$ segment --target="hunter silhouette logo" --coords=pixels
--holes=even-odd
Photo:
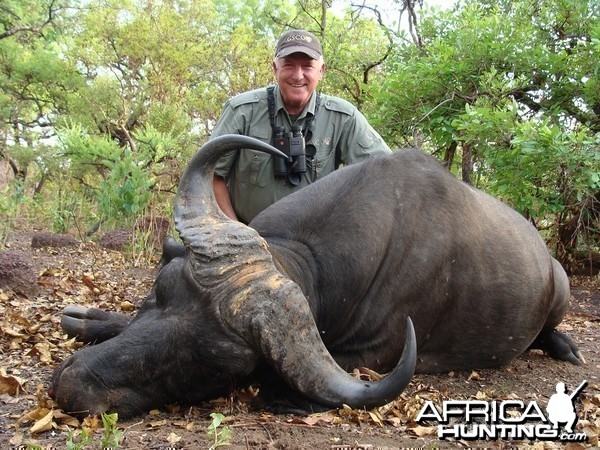
[[[566,387],[564,383],[560,382],[556,384],[556,393],[551,396],[546,408],[549,420],[552,422],[554,429],[558,429],[559,423],[566,423],[565,430],[569,433],[573,433],[573,427],[577,420],[577,416],[575,412],[574,401],[575,397],[579,394],[587,382],[588,381],[584,381],[579,386],[571,395],[566,395]]]
[[[588,382],[584,380],[571,394],[567,394],[565,383],[560,382],[556,384],[556,392],[550,398],[546,407],[546,416],[536,401],[526,402],[519,400],[488,401],[478,400],[445,400],[439,409],[432,401],[426,401],[417,418],[417,422],[426,421],[436,421],[438,425],[438,438],[473,439],[510,439],[514,440],[527,439],[570,441],[585,441],[588,436],[584,433],[575,433],[574,429],[577,419],[574,401]]]

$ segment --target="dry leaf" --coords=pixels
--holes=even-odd
[[[312,416],[300,417],[295,416],[288,420],[287,421],[288,423],[305,425],[312,426],[316,425],[320,420],[318,417],[311,415]]]
[[[100,292],[100,288],[99,287],[91,278],[87,276],[83,276],[82,279],[83,284],[93,291],[96,292]]]
[[[136,308],[134,304],[128,301],[122,301],[119,306],[122,311],[127,312],[135,310],[135,308]]]
[[[476,381],[482,381],[482,379],[480,375],[475,371],[472,371],[468,378],[469,381],[473,380]]]
[[[75,428],[79,427],[79,420],[76,418],[65,413],[60,410],[53,410],[53,416],[54,420],[58,421],[61,425],[66,425],[70,427]]]
[[[38,324],[32,325],[33,326],[27,328],[27,332],[32,335],[38,333],[40,329],[44,324],[42,323],[36,323]]]
[[[26,413],[18,419],[17,423],[28,423],[32,421],[37,421],[41,419],[47,415],[51,410],[45,407],[38,407],[33,410]]]
[[[71,349],[77,347],[78,345],[76,341],[76,337],[74,337],[66,341],[62,342],[58,344],[58,347],[61,348]]]
[[[49,344],[45,342],[41,342],[36,344],[35,344],[33,348],[28,351],[25,355],[28,356],[38,356],[41,361],[47,363],[52,363],[52,357],[49,348]]]
[[[101,423],[99,417],[96,415],[92,416],[87,416],[83,421],[83,426],[84,426],[91,429],[95,429],[99,428]]]
[[[4,332],[3,333],[8,335],[12,337],[16,337],[20,338],[27,337],[27,335],[20,332],[11,328],[4,327],[0,327],[0,331]]]
[[[376,412],[372,411],[369,411],[368,413],[372,421],[376,424],[381,427],[383,427],[383,424],[381,416]]]
[[[152,428],[156,428],[164,426],[167,424],[167,420],[165,419],[162,420],[154,421],[148,423],[146,426]]]
[[[377,372],[365,367],[361,367],[357,369],[355,369],[358,373],[360,378],[372,381],[377,381],[383,378],[383,375],[382,375]]]
[[[50,322],[52,318],[52,314],[47,314],[41,317],[40,317],[38,321],[41,323],[45,323]]]
[[[174,444],[178,442],[183,438],[173,432],[171,432],[168,437],[167,439],[170,444]]]
[[[0,377],[0,394],[7,394],[13,396],[17,396],[22,389],[22,385],[20,380],[16,377],[11,375],[6,375],[2,374]]]
[[[22,433],[18,431],[16,431],[14,435],[9,441],[9,442],[13,447],[17,447],[23,444],[24,437]]]
[[[9,313],[8,315],[11,321],[24,327],[27,328],[32,326],[32,323],[26,318],[19,314],[13,313]]]
[[[53,410],[50,410],[45,416],[40,419],[34,424],[30,430],[31,433],[34,434],[38,433],[52,429]]]
[[[429,426],[429,427],[417,425],[417,426],[409,428],[407,430],[413,433],[417,436],[422,436],[435,435],[437,432],[437,427],[433,427]]]

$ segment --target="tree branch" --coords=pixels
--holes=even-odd
[[[16,26],[7,30],[0,34],[0,40],[13,36],[19,33],[25,32],[29,32],[43,36],[42,32],[45,27],[53,23],[56,10],[54,7],[56,0],[52,0],[48,7],[48,11],[46,20],[40,25],[36,27],[34,26]]]

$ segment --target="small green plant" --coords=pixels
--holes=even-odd
[[[221,425],[225,417],[222,413],[211,413],[210,416],[212,420],[211,424],[208,426],[207,433],[208,437],[213,441],[212,445],[209,448],[209,450],[213,450],[221,446],[225,446],[229,445],[232,435],[232,433],[228,426],[223,425],[221,428]]]
[[[102,413],[101,418],[104,429],[100,447],[104,449],[115,449],[119,446],[121,437],[123,432],[117,428],[118,417],[118,413],[108,414]],[[83,450],[88,445],[92,444],[93,438],[93,432],[88,427],[82,427],[81,432],[77,435],[74,430],[69,430],[66,443],[67,450]]]
[[[149,205],[152,198],[152,188],[156,181],[146,168],[147,162],[142,155],[135,155],[125,149],[118,149],[117,153],[113,155],[113,160],[104,159],[103,164],[108,170],[107,178],[100,185],[100,189],[96,192],[100,208],[104,217],[111,218],[134,216],[140,213]]]
[[[86,428],[82,428],[80,435],[76,437],[74,430],[69,430],[67,438],[66,447],[69,450],[80,450],[84,449],[84,447],[92,442],[92,437],[89,430]]]
[[[104,432],[101,444],[102,448],[110,448],[114,449],[118,447],[120,442],[121,437],[123,432],[116,427],[118,420],[118,413],[108,414],[103,413],[101,417],[104,428]]]
[[[9,230],[11,220],[23,216],[30,200],[24,195],[25,188],[22,182],[18,181],[14,181],[0,190],[0,216],[2,229],[4,234]]]
[[[27,444],[26,447],[27,450],[44,450],[42,446],[34,444]]]

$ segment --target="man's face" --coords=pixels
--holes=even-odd
[[[297,114],[301,113],[315,90],[325,71],[325,64],[321,61],[315,60],[302,53],[293,53],[293,54],[277,59],[273,64],[274,71],[286,109],[289,114]]]

